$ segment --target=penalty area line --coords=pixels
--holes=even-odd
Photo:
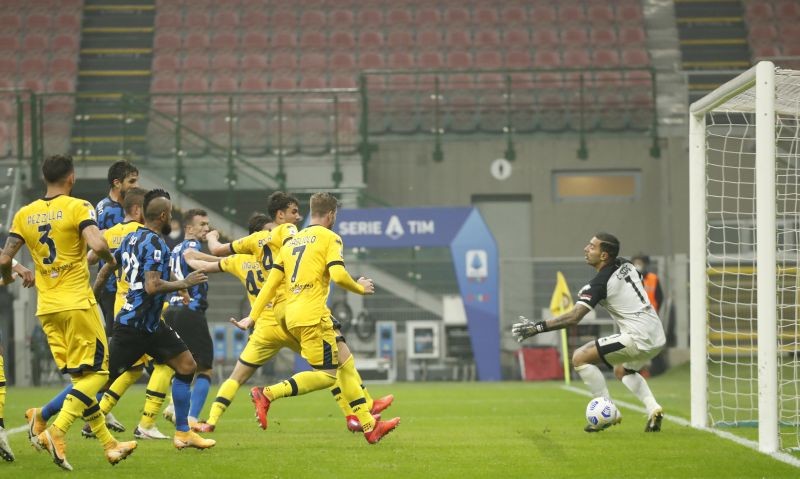
[[[779,451],[774,453],[765,453],[759,450],[758,442],[746,439],[735,435],[726,431],[710,428],[698,428],[699,430],[712,433],[717,436],[734,442],[785,463],[800,468],[800,460],[792,455],[784,452]],[[681,417],[668,414],[664,414],[664,420],[677,424],[681,426],[691,427],[691,423],[686,419]],[[641,406],[627,402],[614,399],[614,403],[643,414],[647,414],[646,409]],[[584,396],[591,398],[592,394],[588,391],[571,386],[562,386],[562,389]]]

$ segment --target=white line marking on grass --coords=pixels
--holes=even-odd
[[[760,453],[757,441],[749,440],[735,435],[726,431],[710,428],[700,429],[701,430],[712,433],[718,436],[754,450]],[[800,467],[800,460],[792,455],[784,452],[778,452],[774,453],[762,453],[775,459],[796,467]],[[665,414],[664,419],[682,426],[690,427],[691,425],[687,419],[669,414]],[[647,415],[646,409],[638,405],[614,399],[613,402],[622,406]],[[562,386],[562,389],[591,398],[592,394],[589,391],[571,386]]]
[[[17,433],[26,431],[28,429],[28,425],[24,425],[11,429],[7,430],[7,435],[12,435]]]

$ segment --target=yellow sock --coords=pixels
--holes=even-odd
[[[108,372],[87,372],[81,376],[73,379],[73,388],[65,397],[61,410],[56,417],[53,424],[55,427],[66,433],[77,418],[81,417],[86,409],[95,406],[99,409],[95,397],[108,380]],[[104,421],[102,426],[105,427]]]
[[[116,439],[111,434],[106,425],[104,414],[101,412],[99,404],[95,401],[93,405],[86,409],[83,413],[84,420],[89,424],[92,431],[103,446],[106,448],[116,443]]]
[[[155,423],[155,419],[164,403],[170,384],[174,372],[169,366],[161,364],[156,364],[148,382],[146,390],[146,398],[142,416],[141,416],[139,424],[142,428],[149,429],[153,427]]]
[[[240,387],[240,383],[233,379],[229,378],[223,382],[219,389],[216,397],[211,407],[207,423],[212,425],[216,425],[220,418],[232,401]]]
[[[4,428],[4,409],[6,393],[6,381],[4,373],[4,363],[3,356],[0,355],[0,428]]]
[[[342,412],[345,417],[349,416],[353,414],[352,408],[350,408],[348,401],[344,399],[341,389],[340,381],[339,381],[338,376],[336,382],[330,390],[337,404],[340,408]]]
[[[335,383],[336,377],[322,371],[305,371],[295,374],[290,378],[274,385],[264,388],[264,394],[272,401],[283,397],[300,395],[319,390],[329,388]]]
[[[362,392],[367,402],[367,410],[371,410],[373,405],[373,399],[365,386],[359,372],[353,364],[353,370],[362,390]],[[352,355],[347,361],[353,360]]]
[[[363,432],[370,432],[374,427],[375,420],[370,413],[361,386],[360,378],[355,369],[352,356],[339,366],[337,373],[343,396],[348,402],[354,413],[358,418],[362,426]]]
[[[102,398],[100,404],[100,408],[103,414],[107,414],[114,408],[121,397],[129,388],[132,385],[142,376],[143,371],[140,367],[126,371],[118,377],[114,381]]]

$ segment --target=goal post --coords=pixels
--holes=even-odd
[[[693,427],[758,426],[758,449],[769,453],[800,448],[800,367],[798,363],[800,353],[798,256],[800,239],[800,72],[778,69],[770,62],[761,62],[691,105],[689,122],[690,254],[690,296],[691,422]]]

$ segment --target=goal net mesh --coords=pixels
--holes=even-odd
[[[756,240],[756,160],[755,87],[750,87],[727,100],[706,114],[706,216],[708,337],[707,346],[708,382],[708,411],[710,423],[716,427],[756,426],[758,421],[757,298],[755,256],[758,246]],[[776,73],[775,186],[777,292],[778,404],[780,447],[786,450],[798,450],[800,439],[800,330],[797,323],[800,318],[800,277],[797,270],[800,251],[800,103],[800,72],[779,69]]]

